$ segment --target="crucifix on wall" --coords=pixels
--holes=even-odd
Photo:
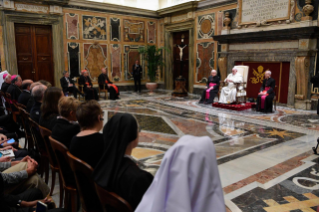
[[[181,44],[176,46],[179,48],[180,54],[179,52],[180,60],[180,76],[182,76],[184,64],[183,57],[183,53],[184,49],[188,46],[184,43],[184,35],[182,35],[181,40]]]

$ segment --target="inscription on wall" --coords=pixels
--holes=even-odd
[[[270,21],[285,20],[290,18],[290,1],[292,0],[240,0],[239,3],[240,20],[240,24],[247,24],[260,22],[265,21],[269,22]]]

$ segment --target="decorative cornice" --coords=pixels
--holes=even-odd
[[[211,8],[216,7],[224,6],[226,5],[233,4],[237,3],[237,0],[214,0],[216,1],[209,0],[206,0],[202,1],[198,3],[198,7],[197,10],[202,10]]]
[[[129,15],[152,18],[160,18],[157,13],[156,11],[149,10],[119,5],[113,4],[96,2],[84,0],[69,0],[69,4],[64,7],[65,8],[69,8],[82,10],[86,10],[100,12],[104,12],[118,14]]]
[[[197,9],[198,5],[198,1],[192,1],[188,2],[181,4],[170,7],[164,8],[157,11],[158,15],[161,16],[169,16],[173,14],[184,12],[196,11],[195,10]]]
[[[302,27],[289,29],[275,30],[265,32],[265,31],[252,32],[248,33],[233,34],[223,35],[217,35],[213,36],[214,41],[218,41],[220,44],[239,43],[261,42],[266,41],[272,41],[289,40],[308,39],[315,38],[319,36],[319,28],[315,26],[310,26],[312,27]]]
[[[66,5],[68,4],[70,0],[13,0],[16,2],[31,3],[43,4],[54,5]]]

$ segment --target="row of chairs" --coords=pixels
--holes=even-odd
[[[118,211],[129,212],[133,211],[129,203],[115,193],[109,192],[97,185],[92,178],[93,168],[85,162],[72,155],[66,146],[51,137],[51,131],[41,126],[30,118],[30,114],[26,111],[24,107],[11,100],[10,95],[5,94],[0,92],[0,98],[4,97],[6,108],[8,113],[15,116],[15,121],[19,121],[24,129],[27,149],[36,151],[40,156],[40,164],[39,173],[41,176],[45,175],[45,181],[48,185],[49,175],[49,168],[51,168],[52,174],[52,180],[50,194],[52,197],[54,190],[56,175],[58,173],[60,185],[60,200],[59,204],[62,208],[64,198],[64,208],[70,209],[73,212],[77,212],[77,196],[79,193],[83,211],[89,212],[106,211],[107,206],[112,207]],[[70,182],[66,179],[70,179],[68,170],[72,170],[76,183]]]
[[[108,98],[108,91],[105,84],[101,85],[99,83],[98,90],[98,94],[100,99],[101,97],[101,93],[103,93],[106,95],[104,96],[106,101]],[[78,79],[80,78],[76,77],[76,84],[75,84],[80,92],[82,93],[80,94],[84,94],[83,87],[84,89],[84,86],[79,84],[78,81]],[[79,98],[81,101],[81,96]]]

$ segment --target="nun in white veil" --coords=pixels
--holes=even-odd
[[[196,137],[187,135],[179,139],[176,144],[169,149],[165,155],[162,163],[151,185],[145,194],[142,200],[135,211],[138,212],[221,212],[226,212],[223,193],[217,165],[215,149],[212,140],[208,137]]]

